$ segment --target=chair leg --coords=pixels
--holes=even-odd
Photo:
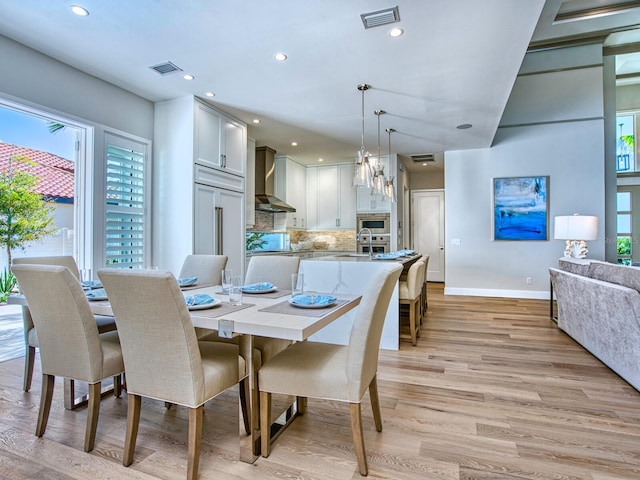
[[[379,399],[377,384],[377,378],[378,377],[374,376],[369,386],[369,393],[372,409],[375,424],[376,428],[376,431],[381,432],[383,427],[382,422]]]
[[[417,338],[419,338],[421,333],[422,317],[422,298],[423,297],[419,296],[415,305],[416,309],[417,320],[416,323],[416,334]]]
[[[251,425],[250,421],[251,415],[247,401],[250,394],[248,377],[247,377],[240,381],[239,390],[240,402],[243,420],[245,430],[247,434],[251,434]]]
[[[118,399],[121,395],[122,391],[122,375],[118,375],[113,377],[114,392],[114,396]]]
[[[85,434],[84,451],[89,453],[94,447],[95,437],[97,429],[99,414],[101,395],[101,381],[93,384],[88,384],[88,404],[87,421]]]
[[[368,468],[364,444],[364,440],[362,428],[361,408],[360,403],[350,403],[350,412],[352,432],[358,463],[359,471],[362,476],[366,476],[368,473]]]
[[[296,408],[298,415],[303,415],[306,411],[307,410],[308,398],[306,397],[296,397]]]
[[[26,346],[25,353],[25,364],[23,386],[23,390],[27,393],[30,389],[31,385],[35,359],[36,351],[35,347],[30,346]]]
[[[410,304],[409,313],[410,328],[412,345],[415,346],[417,345],[417,341],[416,318],[416,310],[415,305],[417,305],[413,302]]]
[[[132,464],[133,460],[137,435],[140,417],[141,397],[130,393],[128,395],[128,406],[126,430],[125,442],[123,456],[123,465],[128,466]]]
[[[48,420],[55,384],[55,375],[42,374],[42,382],[40,406],[37,424],[36,433],[35,433],[37,437],[42,437],[45,432]]]
[[[262,391],[260,393],[260,420],[261,442],[261,453],[263,457],[268,457],[270,454],[271,440],[270,436],[271,424],[271,393]]]
[[[198,476],[199,460],[201,448],[201,444],[203,421],[203,412],[204,408],[202,405],[198,407],[189,409],[189,422],[188,445],[188,463],[187,480],[196,480]]]

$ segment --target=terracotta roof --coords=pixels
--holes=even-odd
[[[35,174],[39,179],[35,190],[43,196],[52,198],[58,201],[73,201],[74,195],[74,177],[75,163],[69,160],[46,152],[0,142],[0,171],[4,172],[8,169],[10,157],[25,156],[35,163],[32,165],[21,162],[13,162],[12,166],[17,169]]]

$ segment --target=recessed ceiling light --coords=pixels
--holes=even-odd
[[[78,5],[72,5],[70,8],[73,13],[79,16],[88,16],[89,14],[88,10]]]
[[[323,158],[319,158],[318,161],[319,162],[323,162]]]
[[[467,124],[461,124],[456,127],[458,129],[465,130],[463,129],[468,129],[472,128],[472,124],[471,124],[465,123]]]
[[[394,28],[393,28],[388,32],[389,36],[393,37],[397,37],[401,36],[404,32],[403,29],[396,27]]]
[[[193,75],[189,74],[186,74],[182,77],[186,80],[193,80],[195,77]]]
[[[294,141],[292,142],[291,143],[292,146],[297,146],[298,144],[298,143]]]
[[[253,119],[252,123],[253,122],[255,124],[259,124],[260,122],[260,120],[258,119]]]
[[[274,55],[275,60],[280,61],[284,61],[287,59],[287,55],[281,52]]]
[[[209,97],[213,97],[216,95],[212,92],[207,92],[206,91],[205,96]]]
[[[428,166],[428,163],[422,163],[422,166]]]

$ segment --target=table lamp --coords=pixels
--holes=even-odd
[[[561,239],[566,240],[566,247],[564,253],[564,257],[585,258],[588,252],[586,240],[596,240],[598,231],[598,217],[592,216],[574,214],[566,216],[556,216],[554,220],[554,239]]]

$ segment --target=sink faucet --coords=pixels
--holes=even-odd
[[[356,242],[360,241],[361,234],[365,231],[369,232],[369,254],[370,260],[372,257],[372,234],[370,229],[368,228],[362,228],[356,235]]]

